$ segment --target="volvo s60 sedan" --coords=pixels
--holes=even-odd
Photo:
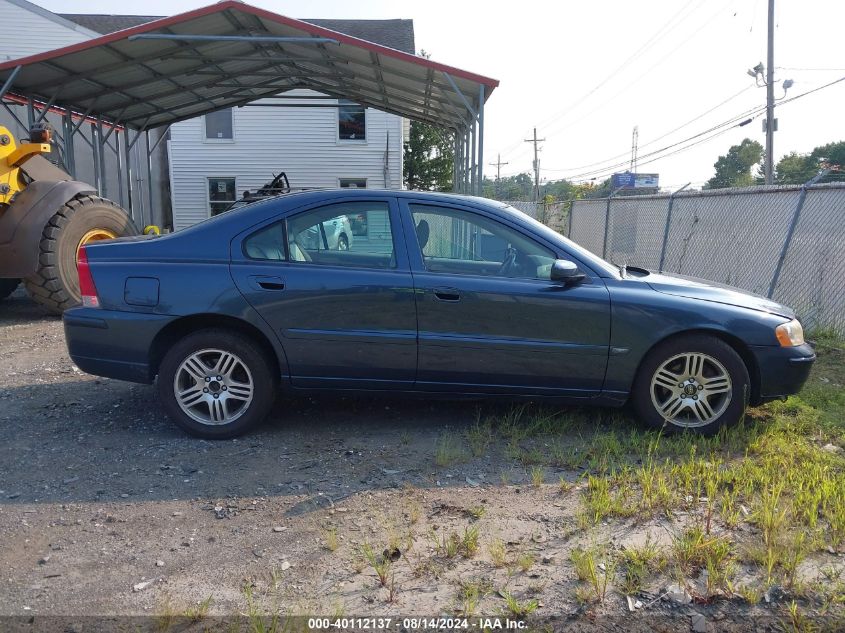
[[[265,419],[278,392],[322,390],[457,396],[553,399],[566,403],[620,406],[629,403],[641,421],[654,427],[710,434],[741,419],[746,406],[794,394],[805,382],[815,357],[792,310],[761,297],[690,279],[611,265],[533,219],[499,202],[456,195],[347,189],[286,194],[237,209],[168,236],[127,238],[82,247],[78,267],[83,306],[64,312],[64,324],[71,359],[83,370],[96,375],[156,385],[165,412],[185,431],[206,438],[226,438],[241,434]],[[355,217],[356,236],[341,250],[324,236],[326,222]]]

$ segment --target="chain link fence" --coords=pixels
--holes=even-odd
[[[830,183],[807,186],[755,187],[659,195],[635,196],[556,203],[567,210],[563,226],[546,222],[591,251],[617,264],[626,264],[702,278],[738,287],[776,300],[794,308],[807,328],[831,328],[845,336],[845,183]],[[541,218],[543,203],[521,203],[535,206],[533,217]]]
[[[527,201],[502,201],[505,203],[541,222],[553,229],[564,234],[567,234],[568,219],[572,201],[537,202]]]

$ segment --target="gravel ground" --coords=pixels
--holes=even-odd
[[[0,305],[0,563],[0,616],[178,615],[211,596],[210,615],[281,609],[296,613],[357,616],[382,614],[435,615],[460,609],[459,585],[473,582],[482,587],[477,613],[501,614],[506,592],[525,602],[537,598],[536,616],[553,617],[578,629],[688,630],[703,613],[710,630],[751,630],[751,617],[772,615],[764,609],[742,610],[729,600],[715,605],[678,605],[660,599],[662,586],[654,586],[647,617],[630,616],[623,596],[608,598],[598,620],[582,620],[584,609],[573,597],[577,582],[568,556],[572,547],[596,536],[579,533],[575,519],[578,486],[564,495],[556,484],[561,475],[574,481],[577,473],[545,469],[546,485],[531,487],[528,474],[498,451],[447,468],[435,466],[435,445],[446,429],[460,435],[475,422],[479,404],[324,397],[279,401],[264,428],[238,440],[211,442],[186,437],[165,418],[152,387],[95,378],[79,372],[67,356],[60,319],[41,315],[20,291]],[[643,540],[648,532],[665,542],[670,538],[664,522],[617,523],[603,527],[601,537],[618,546]],[[437,557],[435,541],[454,531],[461,536],[478,527],[480,548],[474,556]],[[395,545],[402,554],[384,588],[360,553],[366,543],[377,552]],[[531,558],[528,570],[512,572],[494,565],[487,546],[498,538],[506,545],[510,556]]]

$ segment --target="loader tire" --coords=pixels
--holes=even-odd
[[[60,314],[65,310],[79,304],[81,300],[76,264],[78,248],[83,244],[104,239],[139,234],[138,230],[127,213],[112,201],[95,196],[83,195],[70,200],[55,213],[44,228],[40,242],[39,267],[37,272],[23,281],[31,298],[52,314]]]
[[[14,292],[20,283],[20,279],[8,279],[4,278],[0,280],[0,301],[6,298]]]

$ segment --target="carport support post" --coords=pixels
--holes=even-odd
[[[103,132],[102,119],[98,116],[96,120],[96,135],[98,152],[97,153],[97,168],[99,171],[99,195],[103,197],[108,197],[106,177],[105,158],[105,146],[103,138]]]
[[[667,216],[664,231],[663,240],[658,268],[659,272],[662,272],[667,248],[667,244],[669,233],[675,196],[691,184],[690,181],[683,186],[671,194],[669,198],[667,212]]]
[[[149,223],[153,225],[153,195],[152,172],[152,153],[154,149],[150,144],[150,136],[149,129],[145,130],[146,143],[147,183],[149,207]]]
[[[458,134],[457,129],[453,129],[453,168],[452,172],[453,180],[453,185],[452,189],[454,193],[456,190],[458,179],[458,165],[459,153]]]
[[[469,128],[468,124],[465,128],[464,137],[464,172],[462,193],[468,193],[469,191],[470,151],[470,139]]]
[[[472,194],[476,194],[476,172],[477,168],[476,161],[476,145],[477,125],[476,121],[473,121],[470,131],[470,143],[471,147],[470,158],[469,188],[468,193]]]
[[[483,156],[484,134],[484,114],[485,92],[485,88],[484,84],[479,84],[479,91],[478,116],[478,151],[477,162],[478,166],[477,183],[477,195],[481,196],[483,192],[483,169],[484,163]]]
[[[65,166],[72,177],[76,179],[75,155],[73,138],[75,133],[71,110],[66,109],[62,117],[64,133]]]
[[[91,146],[93,159],[94,175],[94,185],[99,195],[102,195],[101,182],[100,183],[99,154],[98,149],[100,144],[96,141],[97,131],[95,123],[90,123],[91,133],[92,138],[91,141]]]
[[[132,219],[136,219],[135,209],[133,207],[134,204],[132,192],[132,182],[133,172],[131,152],[131,147],[129,141],[130,128],[126,127],[124,130],[123,139],[124,151],[126,163],[127,177],[127,194],[128,210]]]

